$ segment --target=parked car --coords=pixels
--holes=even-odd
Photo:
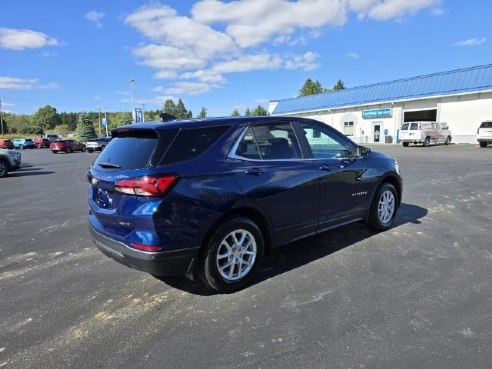
[[[205,284],[221,292],[230,292],[242,287],[252,279],[261,262],[264,253],[273,248],[347,224],[363,220],[373,229],[381,231],[391,228],[401,201],[402,185],[397,162],[392,158],[356,144],[335,129],[315,120],[290,117],[242,117],[135,124],[116,128],[112,131],[113,139],[88,170],[90,212],[88,218],[93,241],[104,254],[127,266],[157,275],[198,275]]]
[[[109,137],[102,137],[98,138],[93,138],[86,142],[86,150],[90,153],[94,152],[95,151],[103,151],[112,138]]]
[[[33,142],[37,148],[49,148],[51,143],[49,139],[45,138],[35,138]]]
[[[31,148],[35,148],[35,145],[32,139],[22,138],[16,138],[12,140],[14,147],[14,148],[24,150],[22,149]]]
[[[43,137],[47,139],[51,142],[49,143],[54,142],[62,139],[61,138],[59,135],[55,134],[48,134],[44,135],[45,136]]]
[[[421,144],[425,147],[435,144],[443,143],[448,146],[451,142],[452,136],[447,123],[441,122],[407,122],[402,124],[400,132],[400,140],[404,147],[408,147],[410,143],[415,144]]]
[[[485,148],[487,145],[492,144],[492,121],[483,121],[477,131],[477,140],[479,143],[480,147]]]
[[[53,142],[50,144],[50,148],[52,152],[56,154],[57,153],[61,151],[68,153],[71,153],[75,151],[85,151],[85,145],[77,141],[73,140],[60,140]]]
[[[0,178],[6,176],[9,172],[17,170],[20,166],[21,162],[21,153],[14,150],[0,149]]]
[[[15,147],[10,139],[0,139],[0,148],[5,149],[12,149]]]

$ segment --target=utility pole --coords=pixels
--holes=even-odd
[[[1,132],[2,136],[4,136],[4,132],[3,117],[2,106],[1,95],[0,98],[0,118]]]

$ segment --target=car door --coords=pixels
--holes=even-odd
[[[290,121],[281,122],[275,122],[254,124],[246,128],[229,155],[228,163],[245,198],[245,206],[252,206],[267,216],[273,229],[275,245],[281,245],[310,234],[314,234],[317,227],[319,208],[319,176],[318,171],[309,166],[303,158],[298,141]]]
[[[308,121],[299,121],[297,125],[300,139],[311,157],[311,166],[318,171],[319,179],[319,220],[318,231],[321,231],[341,222],[360,217],[368,207],[370,201],[372,173],[367,164],[367,160],[357,155],[357,146],[337,131],[325,124]]]

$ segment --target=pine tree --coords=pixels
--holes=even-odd
[[[94,137],[96,137],[96,133],[93,125],[93,121],[89,118],[88,118],[87,114],[80,114],[77,126],[76,134],[79,140],[83,142],[85,142]]]
[[[231,115],[232,117],[236,117],[240,116],[240,114],[238,110],[239,109],[234,109],[234,110]]]
[[[202,108],[198,116],[200,118],[206,118],[207,116],[207,111],[204,106],[203,108],[202,106]]]
[[[340,78],[333,87],[332,90],[335,91],[341,90],[345,89],[345,85],[344,83]]]
[[[326,91],[318,80],[317,79],[314,83],[309,77],[305,82],[303,86],[299,91],[299,97],[302,96],[306,96],[316,94],[318,94]]]
[[[252,115],[250,110],[248,107],[245,112],[245,116],[251,116]]]

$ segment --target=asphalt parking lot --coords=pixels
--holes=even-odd
[[[287,247],[267,257],[253,285],[232,295],[211,294],[200,287],[181,278],[161,280],[118,264],[101,254],[90,241],[86,220],[87,213],[85,171],[98,154],[78,153],[53,155],[49,150],[23,150],[23,168],[0,180],[0,368],[407,368],[491,368],[492,355],[492,147],[481,149],[473,145],[404,148],[396,145],[376,147],[399,160],[404,182],[404,196],[395,227],[384,233],[373,233],[362,224],[351,225]]]

